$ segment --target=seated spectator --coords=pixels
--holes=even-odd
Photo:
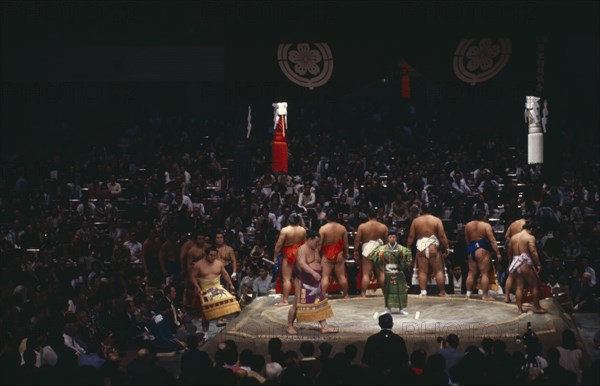
[[[268,353],[270,358],[270,362],[277,362],[282,368],[285,364],[285,355],[282,349],[282,343],[281,339],[277,338],[271,338],[268,342]]]
[[[559,365],[566,370],[576,374],[578,385],[581,381],[582,373],[582,360],[583,354],[582,350],[578,348],[575,333],[568,329],[567,329],[562,332],[562,343],[556,348],[559,352]]]
[[[451,282],[448,289],[447,293],[452,294],[466,294],[466,276],[461,266],[454,266],[452,269]]]
[[[63,336],[65,345],[75,351],[78,357],[82,355],[87,353],[84,342],[77,336],[78,322],[77,317],[71,313],[67,313],[65,316]]]
[[[427,359],[427,363],[425,368],[423,380],[423,384],[428,385],[436,385],[440,386],[444,385],[448,385],[448,381],[449,377],[445,370],[446,365],[444,356],[438,353],[432,355]]]
[[[275,283],[272,283],[272,277],[264,266],[260,266],[258,270],[258,276],[254,279],[253,284],[252,291],[257,297],[264,296],[268,295],[270,291],[274,286]]]
[[[421,349],[417,349],[419,350],[415,350],[411,353],[410,360],[410,367],[413,381],[412,384],[422,384],[422,381],[427,361],[427,355],[425,351]]]
[[[257,354],[253,354],[250,360],[250,370],[248,373],[248,378],[253,378],[257,380],[259,384],[264,384],[267,379],[262,374],[265,367],[265,360],[264,356]]]
[[[110,179],[110,180],[107,184],[108,189],[112,197],[116,197],[120,196],[122,192],[122,188],[121,184],[117,181],[116,177],[113,175]]]
[[[182,354],[181,361],[181,369],[179,381],[182,386],[192,385],[197,383],[206,373],[212,369],[212,362],[207,353],[198,349],[198,345],[199,341],[197,335],[189,335],[186,344],[187,346],[186,351]]]
[[[181,350],[185,348],[185,343],[177,338],[172,332],[170,323],[169,323],[164,315],[168,312],[168,310],[164,310],[154,316],[148,326],[150,332],[155,339],[152,342],[153,347],[160,352],[168,352]]]
[[[580,241],[576,237],[575,232],[570,231],[567,235],[567,239],[563,242],[563,253],[566,259],[571,261],[575,261],[582,253],[582,249]]]
[[[300,344],[299,350],[301,355],[299,366],[304,376],[310,379],[316,379],[316,367],[317,361],[315,357],[314,358],[315,347],[313,343],[309,341],[305,341]]]
[[[537,382],[540,385],[554,385],[575,386],[577,383],[577,374],[567,370],[560,365],[560,352],[556,347],[552,347],[547,351],[548,364],[543,373],[538,377]]]
[[[78,367],[87,366],[91,366],[99,370],[103,366],[106,361],[101,354],[101,349],[100,342],[95,338],[93,338],[88,346],[88,352],[85,354],[79,356],[78,363]]]
[[[587,257],[583,257],[580,263],[580,267],[582,274],[589,273],[590,275],[589,280],[590,278],[590,283],[591,287],[595,287],[597,283],[595,270],[589,264],[589,260]]]
[[[349,344],[345,346],[344,351],[348,360],[352,363],[350,364],[356,364],[355,361],[357,357],[358,351],[358,347],[354,344]]]
[[[242,298],[243,295],[250,294],[253,292],[253,284],[255,280],[258,270],[253,263],[246,263],[244,271],[244,275],[240,281],[238,289],[238,298]]]
[[[575,297],[573,301],[574,306],[573,307],[573,311],[588,311],[594,309],[595,305],[595,300],[593,292],[593,287],[591,283],[591,276],[590,272],[584,272],[581,279],[578,283],[578,287],[575,288]]]
[[[270,362],[265,365],[265,377],[267,381],[273,382],[273,384],[279,384],[279,381],[283,368],[279,363],[275,362]]]
[[[173,374],[164,368],[156,364],[156,356],[147,348],[142,348],[137,351],[137,355],[126,367],[127,370],[128,384],[133,385],[155,384],[174,385],[175,381]]]
[[[130,256],[132,260],[139,259],[140,259],[142,250],[142,245],[137,239],[137,235],[135,231],[130,231],[128,235],[128,239],[124,242],[123,241],[123,246],[127,248],[129,250]]]
[[[455,171],[453,177],[453,181],[451,185],[452,191],[454,194],[465,197],[472,195],[473,193],[471,189],[466,182],[461,172],[459,171]]]
[[[436,352],[441,355],[445,358],[445,370],[448,375],[451,368],[457,365],[464,356],[464,353],[458,350],[458,348],[460,341],[456,334],[449,334],[446,339],[441,342],[443,347]]]

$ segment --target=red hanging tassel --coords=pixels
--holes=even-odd
[[[411,94],[410,89],[410,78],[408,74],[408,72],[407,72],[402,76],[401,83],[401,96],[404,98],[410,98]]]
[[[410,98],[411,94],[410,87],[410,74],[413,68],[402,58],[399,65],[401,72],[401,96],[404,98]]]
[[[272,143],[272,172],[279,172],[288,173],[288,149],[286,139],[287,121],[286,123],[287,115],[280,115],[275,128],[274,139]]]

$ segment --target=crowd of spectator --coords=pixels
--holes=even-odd
[[[478,207],[486,210],[500,243],[507,226],[527,213],[534,214],[538,224],[538,248],[545,264],[540,277],[556,292],[567,292],[575,311],[598,311],[596,272],[600,260],[599,191],[600,164],[566,149],[562,154],[562,170],[554,172],[561,178],[547,180],[542,167],[526,164],[524,150],[498,138],[423,137],[416,133],[400,133],[395,138],[352,137],[342,131],[289,133],[289,173],[270,172],[270,137],[265,135],[235,142],[236,137],[215,121],[193,130],[185,119],[156,117],[113,143],[82,145],[80,150],[40,159],[12,158],[3,160],[4,183],[0,198],[2,291],[1,316],[2,373],[17,376],[32,384],[84,378],[100,382],[98,367],[115,382],[134,384],[144,376],[169,382],[171,376],[152,366],[152,351],[184,350],[186,341],[194,354],[194,340],[198,338],[191,322],[194,310],[175,307],[183,298],[186,267],[180,257],[182,246],[200,234],[212,245],[218,232],[234,250],[238,268],[236,284],[240,299],[246,290],[263,296],[271,289],[272,253],[279,232],[293,211],[302,215],[305,227],[317,230],[324,222],[326,209],[334,208],[352,236],[359,224],[366,220],[369,209],[376,210],[380,221],[399,230],[399,243],[405,242],[411,220],[418,216],[422,205],[428,205],[433,214],[443,219],[453,252],[447,260],[449,271],[465,272],[466,257],[463,227]],[[351,384],[354,380],[428,373],[442,384],[443,361],[438,356],[422,357],[414,352],[416,365],[380,374],[353,364],[354,359],[345,352],[321,359],[322,371],[311,381],[317,384]],[[205,363],[215,376],[234,379],[238,371],[263,374],[265,359],[247,352],[238,353],[228,345]],[[288,352],[272,362],[286,369],[282,374],[281,384],[294,383],[301,372],[300,359]],[[243,162],[250,168],[250,184],[240,183],[249,177],[236,175],[236,147],[242,142],[251,152]],[[124,352],[140,350],[126,373],[118,367]],[[463,360],[486,364],[486,354],[474,349]],[[498,277],[502,282],[506,261],[497,265]],[[505,365],[512,366],[517,362],[507,359]],[[254,382],[244,377],[239,384]],[[555,354],[548,352],[548,365]]]

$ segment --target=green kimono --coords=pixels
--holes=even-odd
[[[376,248],[370,253],[369,257],[379,269],[383,269],[385,274],[384,295],[386,308],[398,308],[401,310],[406,308],[408,299],[407,290],[407,284],[404,270],[409,267],[412,262],[412,253],[409,249],[399,244],[397,244],[392,248],[388,243]]]

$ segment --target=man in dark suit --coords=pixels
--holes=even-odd
[[[392,331],[393,325],[393,318],[389,313],[385,313],[379,316],[379,325],[381,329],[378,333],[371,335],[367,340],[362,359],[362,363],[370,367],[383,371],[387,371],[399,365],[407,365],[409,359],[406,345],[404,339]]]
[[[164,296],[157,306],[158,310],[162,313],[164,318],[167,320],[172,331],[179,339],[185,341],[187,337],[196,333],[197,328],[193,325],[191,317],[185,313],[177,303],[177,292],[176,288],[173,284],[169,284],[163,289]]]
[[[310,377],[312,379],[316,379],[317,373],[316,364],[317,366],[317,361],[315,357],[314,358],[315,347],[313,343],[309,341],[303,341],[300,346],[299,350],[302,356],[300,360],[299,366],[302,372],[306,377]]]

